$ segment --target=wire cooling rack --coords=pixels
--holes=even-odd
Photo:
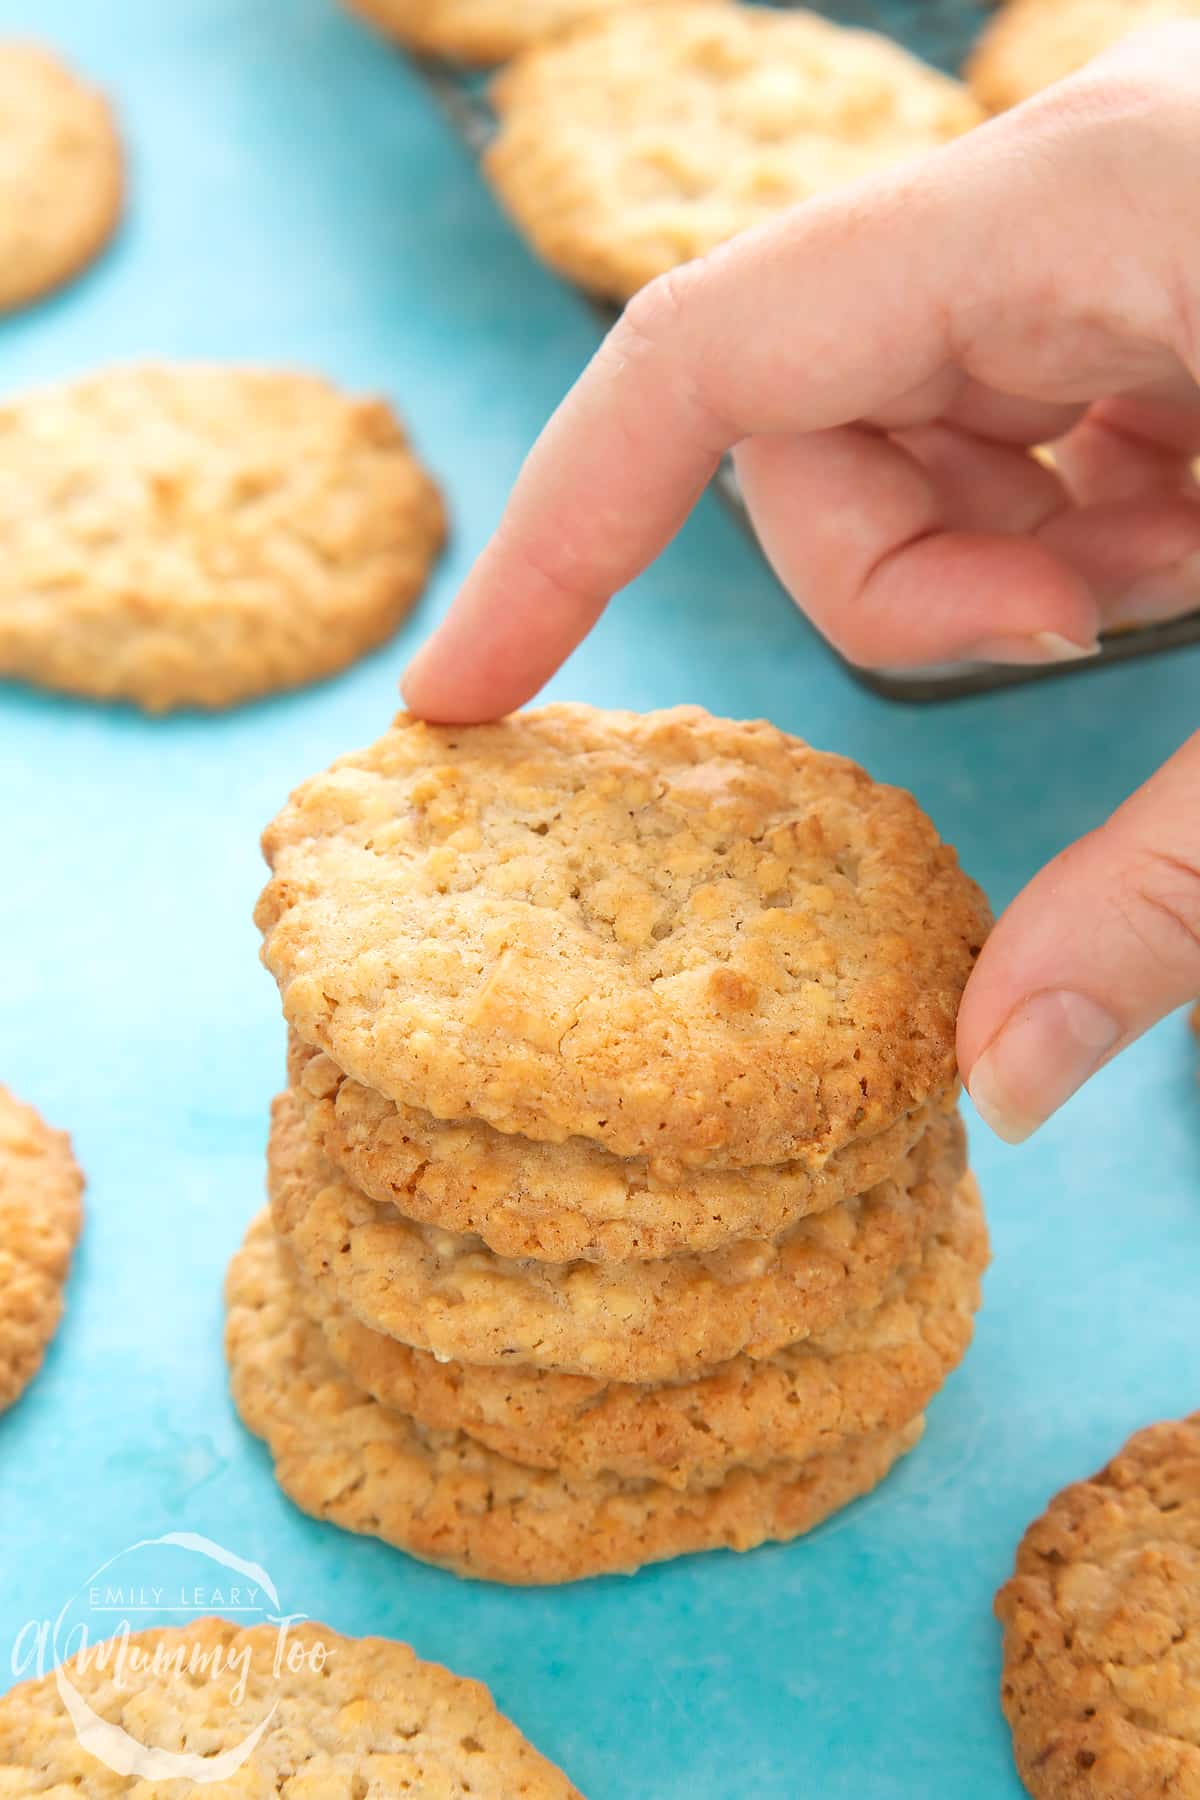
[[[899,672],[875,672],[846,664],[857,681],[887,697],[914,702],[932,702],[1090,670],[1100,666],[1200,642],[1199,610],[1184,618],[1109,635],[1103,639],[1100,656],[1079,662],[1035,668],[966,664]],[[958,73],[992,6],[980,0],[813,0],[809,7],[838,23],[885,32],[927,61],[951,73]],[[457,130],[477,157],[482,155],[495,131],[495,118],[488,101],[488,75],[443,62],[422,59],[418,66]],[[753,533],[731,464],[727,460],[714,481],[722,500],[753,538]],[[605,329],[615,321],[617,310],[591,300],[592,307]],[[772,4],[788,5],[790,0],[772,0]]]

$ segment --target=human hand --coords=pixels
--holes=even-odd
[[[447,722],[494,717],[525,701],[562,662],[607,604],[673,537],[726,451],[732,449],[754,525],[779,575],[825,635],[855,662],[886,669],[966,659],[1034,663],[1089,655],[1102,626],[1161,618],[1195,605],[1200,586],[1200,500],[1189,470],[1200,449],[1200,261],[1193,206],[1200,182],[1200,27],[1180,25],[1132,41],[1070,81],[923,160],[804,207],[653,284],[638,295],[533,449],[501,522],[443,625],[406,674],[404,695],[415,712]],[[959,1029],[960,1066],[981,1112],[1005,1138],[1023,1138],[1119,1049],[1200,988],[1200,733],[1105,826],[1044,869],[999,922],[965,994]],[[1053,441],[1054,471],[1028,453]]]

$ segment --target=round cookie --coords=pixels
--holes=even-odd
[[[1101,1473],[1060,1493],[1021,1541],[1014,1575],[997,1595],[996,1611],[1004,1626],[1003,1708],[1012,1730],[1018,1770],[1037,1800],[1200,1800],[1200,1412],[1188,1418],[1143,1429]]]
[[[35,1111],[0,1086],[0,1412],[14,1403],[37,1373],[63,1314],[63,1290],[82,1223],[83,1180],[66,1134],[49,1128]]]
[[[1008,0],[986,27],[964,71],[971,90],[983,106],[996,113],[1014,105],[1071,74],[1134,31],[1157,24],[1200,17],[1200,0]]]
[[[574,1787],[498,1712],[487,1688],[420,1659],[405,1644],[378,1638],[347,1638],[315,1622],[241,1629],[219,1618],[204,1618],[180,1628],[142,1631],[89,1648],[61,1670],[66,1682],[94,1718],[75,1724],[60,1694],[58,1671],[12,1689],[0,1702],[0,1797],[80,1796],[82,1800],[114,1800],[118,1795],[205,1793],[204,1779],[152,1770],[122,1776],[83,1746],[81,1729],[99,1737],[96,1718],[123,1734],[115,1744],[135,1757],[138,1748],[188,1760],[230,1757],[234,1771],[225,1779],[207,1778],[214,1795],[278,1796],[280,1800],[351,1800],[352,1796],[415,1794],[449,1800],[582,1800]],[[265,1720],[261,1738],[240,1755]]]
[[[598,1381],[526,1367],[483,1367],[443,1361],[366,1328],[288,1261],[301,1307],[321,1326],[331,1355],[352,1381],[385,1406],[411,1415],[424,1427],[459,1429],[505,1457],[537,1467],[656,1480],[678,1488],[714,1485],[734,1466],[758,1467],[828,1451],[844,1439],[899,1427],[925,1408],[969,1347],[988,1239],[976,1187],[969,1175],[961,1183],[945,1226],[889,1284],[877,1307],[846,1319],[823,1334],[756,1362],[743,1356],[691,1381],[649,1386]],[[244,1255],[287,1256],[264,1214],[252,1228]]]
[[[984,115],[963,85],[923,64],[884,36],[838,26],[812,13],[698,1],[617,12],[529,53],[503,73],[492,90],[500,128],[486,155],[486,169],[498,195],[542,259],[585,289],[621,302],[654,278],[797,204],[950,140],[973,127]]]
[[[445,535],[441,501],[385,402],[350,398],[314,375],[212,366],[166,364],[117,368],[23,397],[0,408],[0,529],[7,549],[0,575],[0,674],[100,699],[132,701],[154,713],[184,706],[223,707],[329,675],[389,637],[416,600]]]
[[[450,1361],[499,1367],[518,1363],[613,1381],[652,1382],[687,1377],[743,1353],[757,1361],[879,1302],[889,1282],[949,1216],[965,1165],[965,1139],[957,1117],[936,1124],[890,1177],[868,1192],[800,1222],[778,1239],[745,1240],[713,1253],[629,1264],[549,1263],[496,1257],[479,1239],[421,1225],[369,1200],[320,1159],[289,1093],[275,1101],[268,1159],[273,1222],[305,1274],[369,1327]]]
[[[268,1444],[280,1486],[302,1510],[349,1530],[378,1537],[421,1559],[465,1575],[519,1585],[557,1584],[603,1573],[629,1572],[646,1563],[711,1548],[749,1549],[765,1541],[795,1538],[876,1485],[921,1435],[921,1418],[898,1429],[844,1442],[835,1452],[758,1471],[736,1468],[718,1487],[682,1492],[659,1483],[535,1470],[498,1455],[461,1432],[424,1430],[412,1418],[379,1405],[340,1373],[329,1356],[322,1333],[297,1307],[293,1286],[279,1260],[242,1253],[230,1265],[226,1343],[234,1401],[246,1426]]]
[[[386,35],[418,53],[479,65],[496,64],[584,19],[637,6],[656,4],[660,0],[345,0],[349,8]]]
[[[853,1139],[874,1136],[954,1084],[956,1007],[989,923],[985,901],[910,795],[877,784],[846,759],[822,754],[766,724],[736,724],[688,707],[643,715],[556,704],[481,727],[431,727],[402,714],[383,738],[300,787],[263,837],[273,874],[255,913],[289,1024],[349,1076],[399,1104],[552,1143],[579,1136],[620,1157],[671,1157],[690,1169],[804,1161],[818,1167]]]
[[[776,1235],[796,1220],[866,1190],[891,1171],[940,1113],[951,1110],[957,1090],[908,1114],[872,1137],[856,1139],[818,1165],[805,1160],[741,1170],[692,1170],[668,1157],[620,1159],[581,1138],[550,1145],[501,1133],[480,1121],[443,1122],[420,1109],[398,1105],[348,1076],[329,1058],[290,1034],[288,1078],[310,1134],[324,1155],[370,1197],[415,1219],[461,1233],[477,1233],[497,1255],[563,1262],[577,1258],[598,1261],[639,1260],[714,1249],[741,1238]]]
[[[123,157],[109,104],[53,56],[31,43],[0,41],[0,313],[19,308],[66,282],[99,254],[116,228],[122,207]]]

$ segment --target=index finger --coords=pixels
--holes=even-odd
[[[756,432],[815,430],[868,412],[895,392],[924,385],[946,359],[939,312],[927,292],[934,276],[910,250],[927,236],[913,217],[923,209],[920,181],[896,174],[836,203],[817,202],[655,282],[635,297],[532,448],[499,524],[440,628],[410,666],[402,685],[411,710],[442,722],[464,722],[502,715],[536,692],[589,630],[612,597],[658,555],[678,531],[728,449]],[[920,291],[895,307],[897,272],[908,259]]]
[[[404,694],[414,712],[449,723],[495,717],[521,704],[555,671],[617,593],[674,537],[727,449],[754,435],[810,434],[863,419],[886,431],[929,420],[951,403],[967,372],[1029,398],[1068,402],[1095,398],[1098,293],[1126,341],[1143,306],[1135,281],[1114,270],[1086,201],[1111,212],[1112,172],[1105,167],[1105,132],[1081,131],[1071,109],[1036,101],[927,156],[795,210],[657,281],[636,297],[533,448],[498,527],[440,629],[405,674]],[[1089,319],[1077,370],[1063,369],[1061,340],[1045,329],[1048,290],[1064,326],[1074,301]],[[1004,344],[999,356],[986,339],[999,313]]]

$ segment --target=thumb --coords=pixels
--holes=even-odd
[[[1016,898],[987,943],[964,997],[957,1031],[960,1066],[972,1098],[985,1121],[1007,1142],[1022,1142],[1107,1061],[1172,1009],[1200,994],[1200,736],[1198,732],[1151,780],[1116,811],[1106,824],[1062,853]]]

